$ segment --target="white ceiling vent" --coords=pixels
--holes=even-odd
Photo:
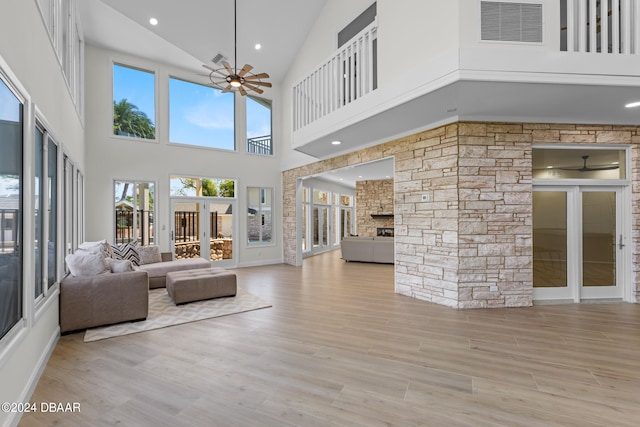
[[[481,39],[488,41],[504,41],[517,42],[542,43],[542,4],[481,1]]]

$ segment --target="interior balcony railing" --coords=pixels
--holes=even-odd
[[[640,54],[640,3],[636,0],[561,0],[561,50],[571,52],[582,52],[620,54]]]
[[[324,61],[309,75],[293,86],[293,131],[300,129],[317,120],[361,98],[377,88],[377,20],[374,21]]]

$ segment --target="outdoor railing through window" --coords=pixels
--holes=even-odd
[[[176,211],[174,216],[175,226],[175,243],[188,242],[195,242],[200,240],[200,212],[180,211]],[[217,237],[218,233],[218,212],[210,212],[210,238],[213,239]]]
[[[115,212],[116,244],[121,244],[130,242],[137,239],[142,244],[148,244],[153,243],[154,237],[153,229],[154,223],[153,211],[147,211],[139,210],[135,212],[130,210],[116,209]],[[137,216],[134,223],[134,215],[138,215]]]
[[[20,218],[18,209],[0,209],[0,253],[5,252],[13,253],[17,250],[19,218]]]
[[[273,154],[272,141],[271,135],[266,135],[247,139],[247,152],[252,153],[260,154],[269,155]]]

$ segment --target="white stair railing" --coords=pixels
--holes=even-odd
[[[377,87],[376,71],[377,20],[373,22],[340,48],[309,75],[293,86],[293,127],[294,131],[302,128],[313,122],[366,95]]]
[[[640,54],[640,3],[636,0],[610,0],[610,6],[608,0],[565,0],[567,12],[567,26],[566,30],[567,52],[583,52],[621,54]]]

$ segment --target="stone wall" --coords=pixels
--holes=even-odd
[[[391,178],[386,180],[378,180],[356,181],[356,227],[358,236],[376,236],[378,227],[394,228],[394,221],[393,216],[375,217],[371,215],[382,214],[394,214],[394,182]]]
[[[209,247],[210,251],[210,260],[215,261],[226,259],[233,259],[232,243],[232,239],[228,238],[222,238],[220,239],[211,239]],[[192,241],[190,242],[175,243],[175,259],[200,258],[200,241]]]
[[[640,285],[637,279],[640,265],[640,172],[637,146],[640,141],[640,127],[583,125],[460,122],[430,130],[351,153],[283,172],[284,222],[284,260],[297,266],[295,192],[297,178],[388,157],[395,156],[394,195],[396,265],[395,289],[397,293],[457,308],[512,307],[531,305],[533,292],[532,263],[532,143],[591,144],[632,144],[632,287],[637,301],[640,297]]]

